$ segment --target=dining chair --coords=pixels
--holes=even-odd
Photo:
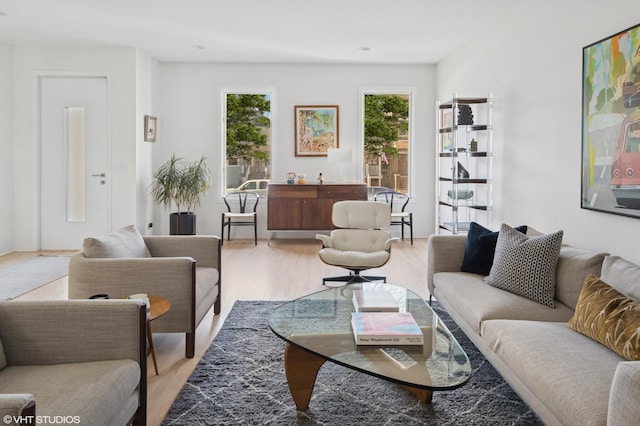
[[[227,227],[227,240],[231,240],[231,226],[254,226],[254,242],[257,246],[257,207],[260,197],[258,193],[246,191],[239,191],[226,194],[222,197],[227,208],[227,212],[223,212],[221,216],[221,241],[224,242],[224,237],[225,227]]]

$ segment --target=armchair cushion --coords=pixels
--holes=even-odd
[[[136,361],[128,359],[80,363],[71,363],[52,365],[33,365],[9,366],[0,373],[0,393],[31,393],[36,401],[36,409],[38,413],[50,416],[77,416],[83,424],[100,425],[126,424],[136,410],[138,403],[138,386],[141,376],[141,369]],[[121,418],[113,418],[116,412]]]
[[[109,233],[99,237],[92,237],[84,239],[83,246],[84,256],[91,258],[129,258],[152,257],[142,237],[135,225],[131,225],[114,232]]]
[[[347,267],[370,268],[375,268],[385,264],[389,260],[390,254],[388,251],[363,252],[359,251],[344,251],[331,248],[324,248],[319,253],[320,257],[325,263],[333,265]]]

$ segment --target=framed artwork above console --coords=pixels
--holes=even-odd
[[[305,106],[294,106],[295,136],[295,156],[326,156],[329,148],[339,148],[339,109],[338,105],[316,106],[303,105]]]

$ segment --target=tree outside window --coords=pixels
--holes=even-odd
[[[408,193],[409,159],[409,122],[410,94],[364,94],[364,142],[365,180],[369,186],[381,186]]]
[[[227,190],[238,188],[250,180],[268,180],[270,176],[271,120],[271,98],[269,94],[250,94],[228,93],[226,97],[226,186]]]

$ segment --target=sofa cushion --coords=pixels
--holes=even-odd
[[[607,253],[597,253],[572,247],[564,244],[561,248],[556,271],[555,298],[573,309],[575,309],[582,287],[587,276],[591,274],[600,276],[603,261]]]
[[[555,276],[558,259],[562,242],[563,230],[551,234],[529,237],[502,223],[499,233],[493,265],[489,276],[484,279],[490,285],[528,298],[550,307],[554,307]]]
[[[7,366],[7,363],[3,348],[2,341],[0,341],[0,370]]]
[[[625,360],[609,349],[570,329],[566,322],[562,323],[552,322],[495,320],[484,322],[482,326],[483,339],[502,361],[509,367],[510,371],[500,371],[509,381],[509,373],[516,376],[520,382],[527,384],[527,388],[563,425],[606,425],[608,398],[617,364]]]
[[[130,225],[119,230],[104,235],[99,237],[93,237],[85,238],[83,244],[83,250],[85,257],[94,258],[130,258],[151,257],[150,253],[140,233],[134,225]]]
[[[603,262],[600,278],[605,282],[623,294],[636,300],[640,300],[640,266],[626,260],[617,256],[606,256]]]
[[[467,237],[463,262],[461,267],[461,271],[479,274],[485,276],[489,275],[493,263],[496,245],[497,243],[499,232],[495,232],[483,227],[475,222],[471,222]],[[514,228],[523,233],[527,233],[527,226],[521,226]]]
[[[632,425],[637,423],[640,418],[640,404],[637,403],[640,401],[640,362],[622,362],[618,364],[613,380],[609,400],[609,406],[607,422],[608,425]]]
[[[627,297],[591,274],[586,280],[579,299],[574,316],[569,322],[569,326],[574,330],[602,344],[629,360],[640,360],[640,302]]]
[[[36,401],[38,415],[59,416],[77,416],[82,424],[101,425],[126,424],[137,410],[137,388],[141,375],[139,364],[132,360],[112,360],[95,362],[28,366],[9,366],[0,372],[0,393],[31,393]]]
[[[573,315],[573,310],[559,302],[556,302],[556,309],[551,308],[524,297],[491,286],[484,282],[481,275],[459,272],[440,272],[433,275],[435,290],[434,296],[447,310],[453,316],[460,318],[468,324],[476,333],[480,333],[480,327],[483,321],[495,319],[517,319],[547,321],[567,322]]]

